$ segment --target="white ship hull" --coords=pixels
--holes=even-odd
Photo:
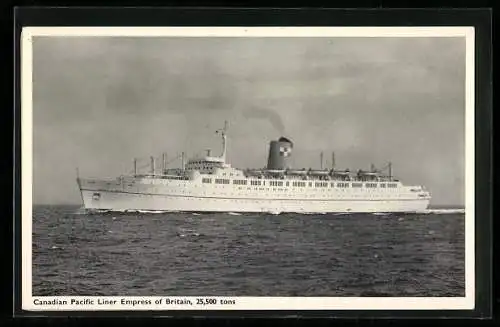
[[[428,209],[429,199],[384,199],[370,200],[348,199],[319,199],[315,200],[285,199],[260,199],[226,198],[190,196],[173,196],[158,194],[138,194],[114,191],[110,192],[100,190],[98,200],[94,191],[88,191],[82,190],[82,196],[85,208],[91,210],[130,211],[157,211],[190,212],[257,212],[280,213],[290,212],[301,213],[354,212],[382,212],[386,213],[393,212],[420,212]]]

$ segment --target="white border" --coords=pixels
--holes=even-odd
[[[474,243],[474,114],[474,27],[469,27],[24,27],[21,36],[21,92],[22,210],[22,309],[35,311],[56,310],[202,310],[210,309],[219,310],[400,310],[425,309],[432,310],[474,309],[474,287]],[[32,63],[33,57],[32,38],[38,36],[102,36],[167,37],[361,37],[466,37],[466,151],[465,155],[466,163],[465,257],[466,297],[435,297],[431,298],[415,297],[392,298],[346,297],[230,297],[237,302],[233,305],[165,305],[166,297],[32,297],[32,113]],[[120,303],[121,299],[138,300],[150,299],[153,305],[97,305],[98,299],[115,299]],[[34,305],[34,299],[43,300],[68,300],[68,305]],[[71,299],[80,300],[87,300],[87,304],[75,305],[70,304]],[[184,299],[190,299],[196,304],[196,297],[180,297]],[[162,299],[162,304],[156,306],[153,301]],[[226,297],[214,297],[221,300]]]

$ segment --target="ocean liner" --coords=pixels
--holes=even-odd
[[[358,170],[352,173],[349,169],[340,170],[335,168],[335,156],[332,152],[331,168],[310,169],[290,167],[290,160],[294,146],[292,141],[286,137],[270,141],[266,167],[261,169],[239,169],[226,162],[227,138],[227,121],[223,127],[215,132],[221,136],[222,150],[220,156],[211,156],[208,149],[206,155],[193,157],[186,162],[184,151],[181,156],[182,164],[177,168],[168,168],[164,154],[161,169],[156,169],[156,158],[151,157],[148,173],[138,173],[136,158],[133,173],[110,179],[94,179],[77,177],[77,183],[81,194],[84,210],[91,211],[228,212],[309,213],[327,213],[334,212],[345,213],[364,212],[369,213],[417,212],[426,210],[431,198],[430,194],[424,186],[405,185],[393,176],[391,164],[382,169]],[[323,161],[321,152],[321,167]]]

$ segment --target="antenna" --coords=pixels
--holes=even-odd
[[[331,162],[332,166],[332,170],[336,169],[335,168],[335,154],[336,153],[332,152],[332,164]]]
[[[323,167],[323,152],[321,152],[320,155],[320,168],[322,171]]]
[[[167,153],[163,153],[162,158],[162,174],[165,174],[165,170],[167,169]]]
[[[151,175],[154,175],[155,173],[155,158],[152,156],[150,157],[151,161]]]
[[[388,171],[389,179],[393,180],[392,179],[392,164],[390,161],[388,165],[388,169],[389,173]]]
[[[222,158],[224,161],[225,163],[226,155],[226,146],[227,148],[226,142],[227,144],[226,138],[227,140],[226,135],[228,128],[228,122],[226,121],[224,121],[224,125],[223,129],[216,130],[216,134],[218,134],[220,133],[222,137],[222,152],[220,158]]]
[[[79,168],[77,166],[76,168],[76,180],[79,188],[81,189],[81,181],[79,172]]]

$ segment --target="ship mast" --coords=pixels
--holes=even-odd
[[[166,174],[167,166],[167,153],[163,152],[165,153],[162,153],[162,168],[161,173],[162,175]]]
[[[224,163],[226,160],[226,154],[227,140],[226,133],[228,128],[228,124],[226,120],[224,123],[224,128],[216,131],[217,134],[220,133],[222,137],[222,152],[220,158],[223,159]]]

